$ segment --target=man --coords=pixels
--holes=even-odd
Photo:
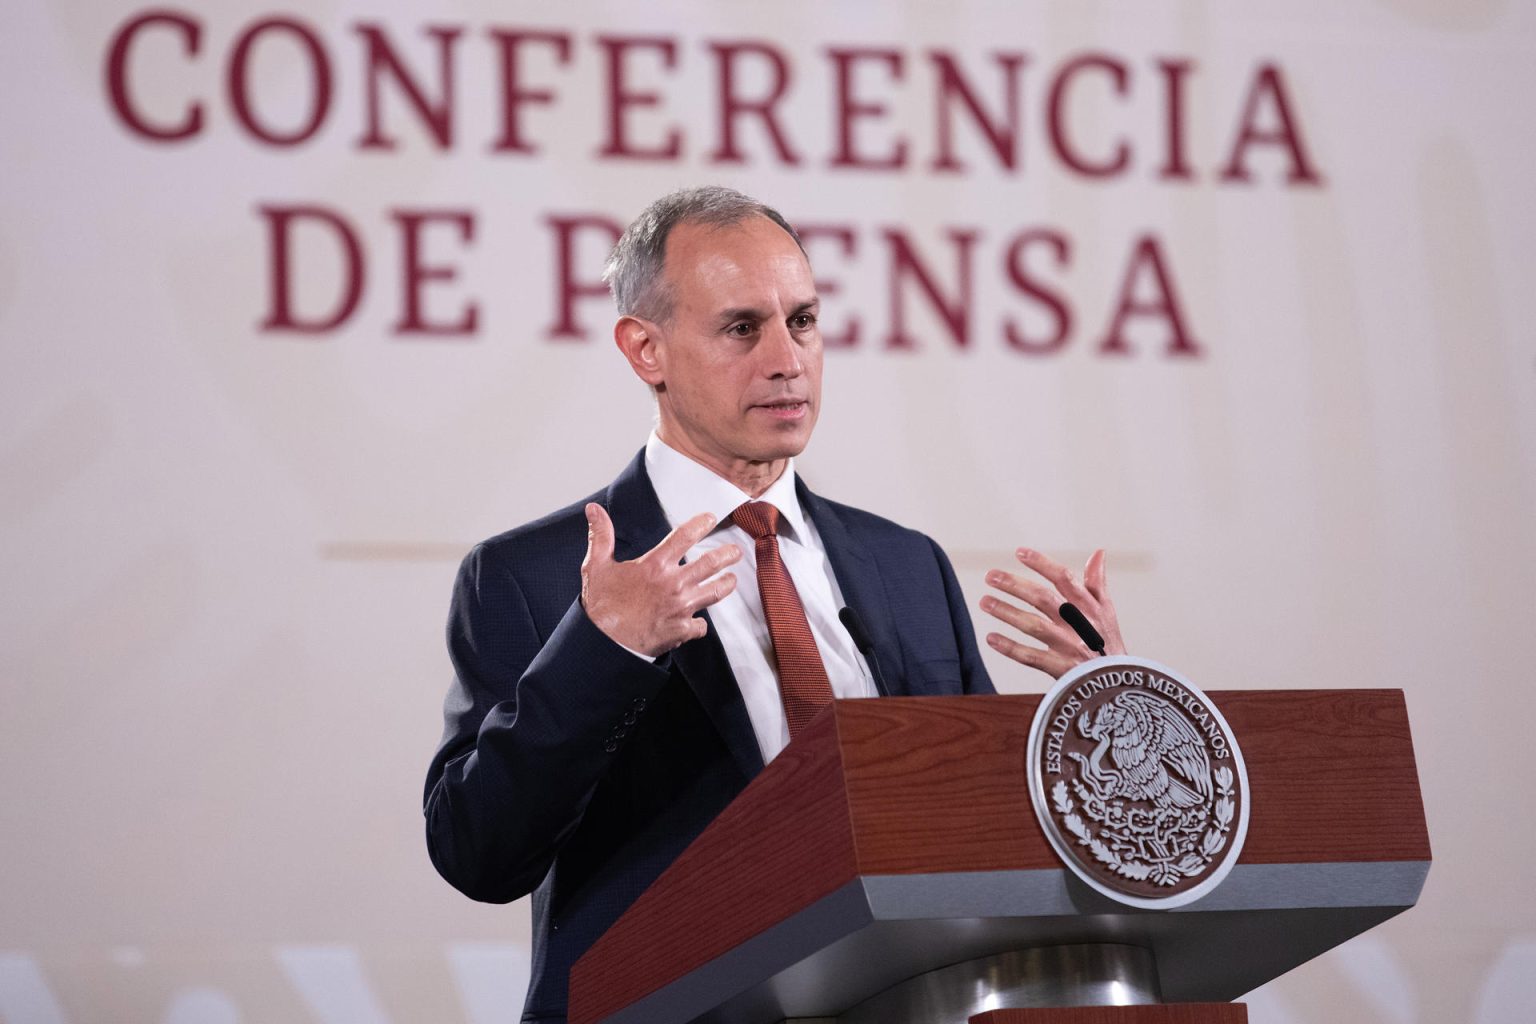
[[[733,191],[708,187],[670,195],[649,207],[621,237],[606,274],[619,310],[614,339],[635,374],[654,390],[659,422],[645,448],[609,487],[586,500],[479,545],[465,560],[456,585],[447,638],[458,676],[445,704],[446,733],[428,774],[425,810],[429,850],[440,874],[472,898],[503,903],[533,891],[534,949],[525,1021],[564,1020],[570,966],[831,697],[993,693],[954,572],[932,540],[878,517],[822,499],[800,482],[791,462],[808,443],[820,409],[822,352],[813,275],[795,233],[777,212]],[[988,582],[1042,611],[1038,616],[989,597],[988,611],[1048,645],[1040,650],[994,633],[993,646],[1019,661],[1052,669],[1087,655],[1051,610],[1061,599],[1043,585],[998,572]],[[1027,561],[1099,615],[1103,560],[1090,564],[1089,594],[1053,564],[1031,554]],[[838,615],[851,607],[870,637],[857,643]]]

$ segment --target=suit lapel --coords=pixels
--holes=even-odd
[[[761,752],[742,697],[721,642],[707,613],[703,616],[709,628],[706,636],[679,646],[667,656],[689,686],[747,779],[754,778],[763,767]],[[671,532],[644,466],[644,451],[638,454],[608,489],[606,505],[615,528],[615,559],[623,561],[632,560],[651,550]]]
[[[661,542],[670,530],[644,467],[644,454],[642,450],[626,467],[609,487],[605,504],[614,525],[615,535],[615,560],[627,561],[641,556]]]
[[[723,738],[735,761],[747,779],[753,779],[763,768],[762,754],[743,699],[718,636],[706,613],[709,630],[705,637],[685,643],[671,652],[673,664],[687,682],[706,713]]]
[[[906,681],[909,677],[905,664],[890,601],[876,560],[864,544],[848,527],[834,505],[811,492],[802,479],[797,477],[797,489],[801,501],[821,537],[843,598],[865,624],[877,659],[886,684],[881,690],[886,697],[907,695]]]

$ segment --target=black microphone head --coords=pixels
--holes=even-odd
[[[1104,640],[1084,614],[1074,605],[1066,601],[1060,606],[1059,613],[1064,621],[1075,631],[1089,649],[1103,654],[1105,647]]]
[[[839,612],[839,618],[860,652],[868,657],[872,649],[872,641],[860,617],[851,607],[844,607]]]

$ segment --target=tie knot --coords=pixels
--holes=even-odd
[[[756,540],[776,535],[779,519],[779,511],[773,504],[766,502],[747,502],[736,508],[731,515],[732,521],[743,529]]]

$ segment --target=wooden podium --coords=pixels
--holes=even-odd
[[[1229,877],[1204,898],[1174,910],[1139,911],[1100,895],[1065,870],[1037,824],[1024,775],[1026,745],[1038,695],[838,701],[767,767],[576,964],[571,980],[570,1024],[776,1024],[785,1019],[897,1020],[878,1009],[889,993],[1004,957],[1062,948],[1124,950],[1146,959],[1156,994],[1128,1001],[1146,1004],[1055,1010],[1019,1006],[1081,1005],[1083,998],[987,1004],[972,1024],[1236,1024],[1247,1012],[1229,1001],[1415,904],[1432,859],[1403,694],[1397,690],[1340,691],[1218,691],[1210,694],[1238,738],[1248,769],[1252,809],[1246,843]]]

